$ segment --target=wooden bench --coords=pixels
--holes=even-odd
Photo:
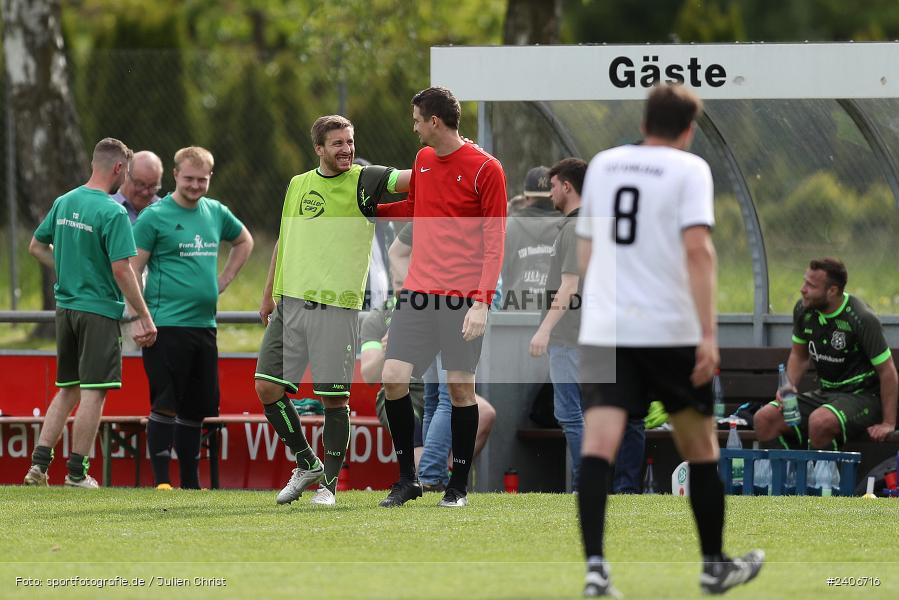
[[[111,487],[113,442],[117,444],[134,461],[135,487],[140,487],[140,470],[145,444],[143,436],[148,420],[147,416],[101,416],[99,431],[101,454],[103,458],[103,487]],[[210,463],[210,488],[215,489],[219,488],[221,429],[230,424],[240,424],[244,423],[257,424],[269,422],[263,414],[228,414],[204,419],[201,446],[207,449]],[[7,425],[24,425],[43,424],[45,416],[0,416],[0,427]],[[377,417],[351,416],[351,426],[375,426],[380,424]],[[301,424],[312,426],[323,425],[324,417],[319,415],[301,416]],[[66,420],[69,425],[74,422],[74,417],[70,417]],[[130,438],[135,438],[133,445]]]
[[[786,362],[790,352],[789,348],[752,347],[748,348],[721,348],[720,378],[724,399],[726,416],[731,414],[744,403],[765,402],[773,400],[778,386],[778,365]],[[653,456],[656,466],[656,477],[662,489],[670,489],[667,476],[681,460],[674,449],[670,430],[657,430],[646,431],[647,454]],[[862,462],[858,474],[863,475],[889,455],[894,456],[899,448],[899,430],[883,442],[875,442],[869,439],[853,441],[847,444],[844,450],[862,452]],[[517,438],[531,444],[564,443],[564,435],[561,429],[525,426],[518,429]],[[817,387],[814,371],[810,369],[799,384],[799,389],[808,390]],[[754,430],[739,430],[738,432],[744,447],[751,447],[757,440]],[[719,425],[718,438],[722,448],[726,443],[729,430]],[[775,444],[765,443],[764,447],[777,448]],[[899,358],[899,348],[892,352]],[[668,456],[673,451],[674,456]]]

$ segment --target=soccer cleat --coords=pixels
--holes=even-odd
[[[706,562],[703,566],[703,571],[700,576],[700,585],[703,592],[707,594],[722,594],[731,588],[749,581],[756,577],[763,565],[765,556],[763,550],[754,550],[741,557],[731,559],[725,556],[721,562]]]
[[[168,483],[161,483],[157,485],[155,489],[159,491],[172,491],[173,487]]]
[[[38,465],[31,465],[24,478],[23,485],[30,486],[49,486],[49,477],[47,473],[41,470]]]
[[[334,506],[336,503],[335,495],[325,486],[320,486],[311,499],[311,504],[319,506]]]
[[[588,598],[597,597],[610,597],[618,599],[623,598],[623,595],[612,585],[609,572],[609,568],[605,562],[596,566],[589,567],[585,577],[585,582],[583,596]]]
[[[298,467],[293,469],[291,478],[283,489],[277,495],[277,504],[287,504],[292,502],[299,498],[304,490],[311,485],[319,482],[324,477],[324,467],[321,461],[316,458],[316,464],[310,469],[305,470]]]
[[[379,506],[384,507],[395,507],[403,505],[408,501],[418,498],[422,496],[422,487],[418,480],[405,480],[401,479],[391,486],[390,492],[386,498],[380,502]]]
[[[72,479],[69,475],[66,475],[64,482],[64,486],[86,489],[98,489],[99,485],[96,479],[87,474],[83,479],[77,480]]]
[[[446,492],[446,487],[443,483],[438,481],[439,482],[427,483],[421,483],[423,493],[436,492]]]
[[[451,487],[446,489],[443,497],[438,504],[439,507],[460,508],[468,505],[467,494],[464,493]]]

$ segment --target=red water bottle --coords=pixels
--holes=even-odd
[[[509,468],[504,475],[504,487],[506,493],[517,494],[519,490],[519,476],[517,470]]]
[[[349,465],[345,462],[342,466],[340,470],[338,475],[338,479],[336,489],[338,491],[346,491],[351,489],[350,483],[349,472]]]

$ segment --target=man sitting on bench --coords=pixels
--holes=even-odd
[[[805,273],[800,299],[794,308],[792,346],[787,365],[789,382],[799,382],[813,359],[820,384],[820,389],[797,395],[801,421],[799,426],[788,427],[784,421],[780,390],[775,400],[758,411],[753,420],[759,441],[778,439],[785,448],[839,450],[845,443],[866,433],[873,441],[882,441],[896,429],[898,377],[882,326],[877,317],[864,302],[844,291],[848,277],[845,265],[835,257],[811,261]]]

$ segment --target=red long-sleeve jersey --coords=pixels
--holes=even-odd
[[[492,302],[503,261],[506,209],[506,192],[504,172],[498,160],[473,144],[466,143],[456,151],[441,157],[430,146],[420,150],[414,162],[408,198],[400,202],[378,205],[377,216],[397,220],[413,220],[413,248],[410,267],[404,286],[407,290],[442,295],[462,295],[486,303]]]

